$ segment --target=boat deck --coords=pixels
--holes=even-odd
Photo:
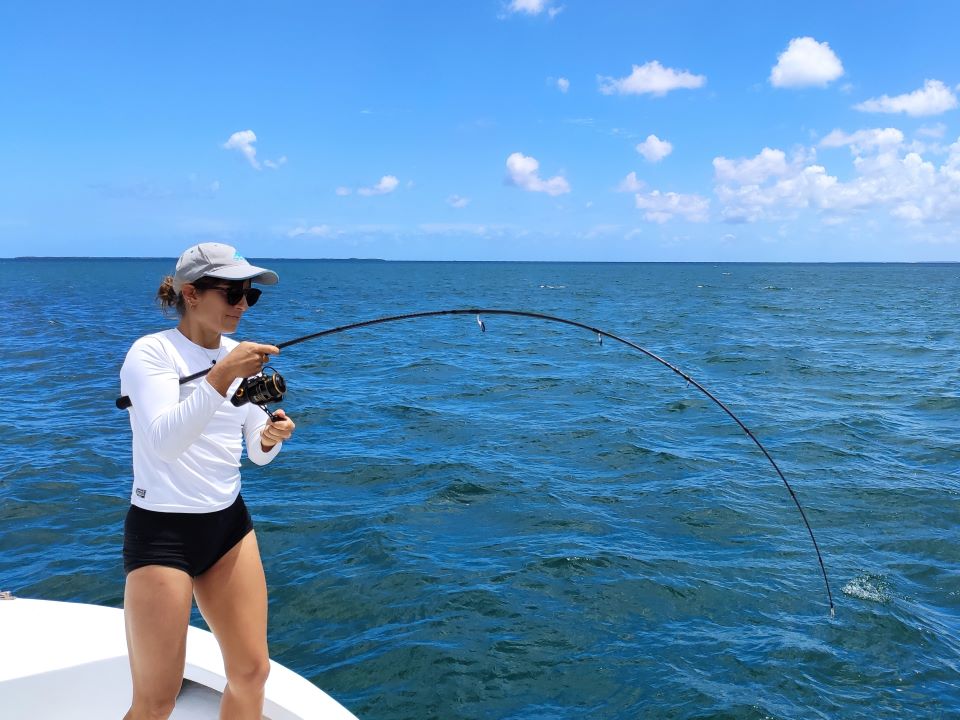
[[[131,688],[122,610],[85,604],[23,599],[0,600],[0,703],[4,720],[100,720],[123,717],[130,704]],[[225,680],[222,659],[215,638],[208,632],[191,626],[188,630],[184,684],[172,717],[176,720],[209,720],[216,717]],[[307,680],[271,660],[271,674],[267,681],[264,720],[356,720],[355,716]]]

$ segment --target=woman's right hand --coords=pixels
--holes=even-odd
[[[258,374],[269,360],[269,356],[280,352],[279,348],[273,345],[245,341],[239,343],[230,353],[216,364],[207,375],[207,380],[221,395],[226,396],[233,381],[238,378],[247,378]]]

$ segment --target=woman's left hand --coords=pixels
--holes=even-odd
[[[277,444],[291,437],[296,426],[294,422],[286,416],[285,412],[281,408],[273,411],[274,415],[279,417],[277,421],[272,420],[268,420],[261,433],[261,446],[264,452],[268,452]]]

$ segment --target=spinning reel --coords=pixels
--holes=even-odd
[[[266,403],[277,403],[281,401],[287,388],[284,378],[272,367],[267,366],[260,374],[243,380],[231,398],[231,403],[238,407],[250,402],[260,407],[274,421],[281,419],[266,407]],[[268,375],[267,370],[271,370]]]

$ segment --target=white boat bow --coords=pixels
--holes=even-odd
[[[94,605],[19,598],[0,599],[0,714],[6,720],[120,720],[130,705],[131,685],[122,610]],[[217,719],[220,698],[226,682],[220,649],[212,633],[191,626],[188,630],[184,682],[172,720]],[[271,660],[271,672],[265,687],[264,720],[358,720],[349,711],[303,677]]]

